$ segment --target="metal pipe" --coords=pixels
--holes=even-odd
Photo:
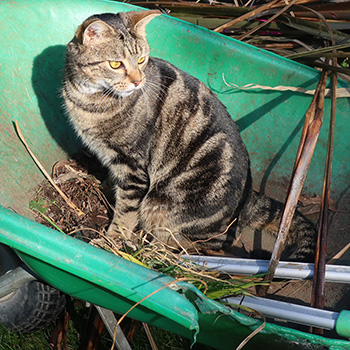
[[[300,305],[257,297],[250,297],[247,296],[243,297],[232,297],[220,300],[226,303],[245,306],[257,311],[266,316],[291,322],[319,328],[331,330],[336,328],[337,320],[339,316],[339,312],[333,312]]]
[[[236,258],[216,257],[189,255],[183,255],[182,258],[202,265],[209,270],[213,270],[225,272],[231,274],[251,275],[260,274],[268,273],[269,262],[268,260],[248,259]],[[278,265],[274,275],[275,278],[290,279],[312,280],[314,273],[314,264],[308,263],[285,262],[281,261]],[[326,265],[326,273],[325,278],[326,282],[343,283],[350,283],[350,266],[332,265]]]

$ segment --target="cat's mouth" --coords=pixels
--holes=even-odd
[[[118,89],[117,92],[119,96],[125,97],[130,95],[134,92],[140,89],[144,86],[144,81],[139,81],[141,82],[133,83],[132,83],[124,89]]]

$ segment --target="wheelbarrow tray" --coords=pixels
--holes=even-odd
[[[109,1],[70,0],[10,1],[1,1],[2,21],[0,44],[1,59],[0,72],[0,106],[1,110],[0,161],[0,242],[12,247],[29,267],[45,281],[68,294],[123,314],[139,301],[144,300],[130,312],[129,316],[193,339],[219,349],[232,349],[262,323],[258,320],[245,316],[215,301],[208,299],[190,284],[182,282],[170,287],[164,287],[172,278],[148,269],[34,222],[27,208],[33,190],[44,178],[27,153],[15,132],[13,121],[17,120],[28,143],[48,171],[56,161],[67,158],[81,147],[64,115],[59,92],[64,64],[65,46],[72,37],[78,25],[87,17],[95,13],[127,11],[140,9],[127,4]],[[315,89],[320,73],[315,70],[191,24],[164,15],[152,21],[147,30],[152,55],[165,59],[200,79],[213,90],[227,107],[232,117],[238,124],[252,159],[252,171],[257,183],[264,181],[267,173],[269,181],[277,184],[289,177],[291,170],[305,113],[312,97],[301,93],[258,90],[247,90],[231,87],[228,82],[240,87],[251,83],[268,86],[287,85]],[[269,348],[302,348],[307,344],[316,349],[325,346],[336,349],[348,349],[350,344],[347,340],[329,339],[268,323],[247,345],[246,349]],[[337,107],[337,146],[332,170],[338,175],[333,190],[334,196],[340,196],[348,184],[350,165],[345,159],[350,150],[350,139],[347,135],[349,120],[349,98],[339,99]],[[306,191],[321,193],[327,134],[326,127],[322,132],[305,185]],[[325,125],[329,117],[330,100],[325,101]],[[345,83],[340,81],[339,86],[350,87]]]

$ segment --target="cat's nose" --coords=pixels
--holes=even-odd
[[[135,80],[131,82],[133,83],[135,87],[139,86],[141,84],[142,80]]]

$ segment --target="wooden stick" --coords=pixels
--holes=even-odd
[[[335,255],[326,263],[328,264],[334,264],[347,252],[350,248],[350,242],[344,247]]]
[[[143,322],[142,323],[142,324],[146,333],[148,339],[151,346],[151,349],[154,350],[158,350],[158,348],[153,337],[149,327],[147,323]]]
[[[303,186],[306,175],[316,144],[322,123],[325,85],[327,80],[327,73],[322,73],[315,95],[306,114],[304,128],[300,143],[299,149],[297,155],[290,185],[285,206],[282,217],[278,234],[272,255],[270,260],[269,269],[269,273],[264,277],[264,281],[271,281],[272,279],[278,264],[287,239],[288,233],[297,204],[300,193]],[[260,287],[258,291],[258,296],[265,296],[269,288],[269,283]]]
[[[318,97],[320,93],[321,88],[323,88],[323,82],[325,82],[326,77],[326,73],[324,69],[321,74],[320,80],[316,88],[315,93],[308,109],[305,116],[304,126],[302,132],[301,138],[299,144],[296,159],[294,164],[293,171],[292,175],[293,175],[298,164],[305,142],[307,133],[311,123],[314,118],[316,111]],[[290,192],[290,187],[289,190]]]
[[[329,41],[331,38],[330,34],[326,26],[322,23],[316,23],[305,20],[299,18],[291,17],[285,13],[284,15],[279,17],[276,21],[280,23],[284,24],[290,27],[314,36],[320,37]],[[350,36],[343,32],[336,30],[332,30],[336,43],[339,44],[350,42],[349,41]],[[294,5],[297,6],[299,5]]]
[[[299,0],[292,0],[292,2],[287,5],[280,10],[275,14],[267,20],[263,22],[259,25],[248,32],[244,34],[237,38],[237,40],[242,40],[259,30],[263,27],[271,22],[276,18],[285,12]]]
[[[323,54],[328,53],[331,51],[349,48],[350,47],[350,43],[344,43],[346,44],[336,45],[332,46],[324,47],[320,49],[309,51],[304,52],[296,54],[292,54],[285,57],[287,58],[292,59],[295,59],[304,58],[317,56],[318,57],[323,57]],[[348,55],[350,54],[348,53],[347,53]]]
[[[49,339],[50,349],[65,350],[69,350],[68,347],[67,340],[68,326],[70,318],[69,312],[65,311],[64,311],[62,315],[57,319],[55,328],[52,332]]]
[[[235,24],[247,19],[272,7],[281,0],[274,0],[251,11],[245,14],[214,29],[213,31],[221,33],[223,30],[234,25]]]
[[[102,332],[105,327],[103,320],[94,306],[91,306],[86,328],[84,334],[84,335],[79,347],[79,350],[98,350],[102,334]]]
[[[332,96],[331,113],[329,133],[324,180],[321,207],[319,219],[319,226],[314,273],[311,306],[318,308],[324,308],[325,286],[326,252],[327,254],[328,219],[330,195],[331,178],[333,154],[334,135],[336,106],[336,100],[337,78],[336,73],[332,72]],[[316,328],[314,333],[323,334],[323,330]],[[336,66],[337,62],[335,57],[332,63]]]
[[[312,292],[312,297],[311,306],[323,309],[324,305],[325,287],[326,256],[327,250],[328,220],[330,195],[331,175],[332,169],[333,151],[334,129],[335,123],[336,101],[337,78],[335,72],[332,72],[332,96],[331,113],[329,133],[326,160],[321,206],[319,218],[319,224],[317,244],[316,254],[314,268],[314,274]],[[335,41],[333,32],[326,19],[320,14],[316,10],[309,9],[314,13],[323,21],[329,32],[332,46],[335,46]],[[313,332],[320,335],[323,334],[323,330],[319,328],[315,328]],[[337,58],[333,58],[331,66],[336,67],[337,63]],[[331,52],[336,52],[336,49]]]
[[[112,350],[116,349],[115,348],[115,341],[114,341],[116,337],[118,327],[125,318],[130,312],[144,301],[153,295],[157,293],[163,289],[179,282],[184,281],[196,280],[202,283],[203,283],[207,284],[203,281],[195,278],[191,278],[183,277],[184,278],[179,278],[169,282],[164,285],[146,296],[133,305],[129,310],[120,317],[115,328],[114,332],[113,343],[111,349]]]
[[[313,66],[327,69],[333,72],[336,72],[350,76],[350,69],[339,67],[335,67],[331,65],[329,65],[325,63],[317,61],[312,62]]]
[[[32,158],[45,177],[61,196],[64,200],[69,206],[71,208],[75,211],[79,217],[85,214],[75,205],[70,200],[65,194],[55,183],[51,177],[47,172],[33,152],[32,152],[25,139],[21,131],[18,123],[17,120],[14,120],[15,128],[18,135],[21,141]]]

